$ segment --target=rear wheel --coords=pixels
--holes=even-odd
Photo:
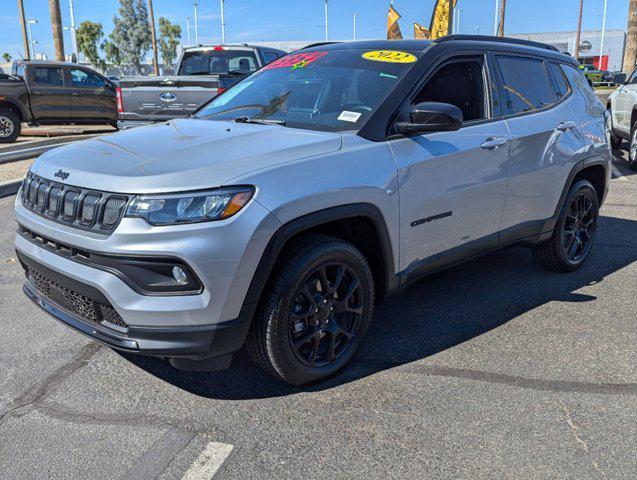
[[[551,238],[542,244],[534,248],[534,256],[543,267],[555,271],[573,271],[580,267],[587,259],[593,246],[596,232],[599,210],[599,203],[596,191],[590,182],[586,180],[578,180],[570,189]]]
[[[634,170],[637,170],[637,123],[635,123],[632,128],[631,133],[630,144],[628,158],[629,167]]]
[[[19,118],[12,110],[6,109],[0,109],[0,143],[10,143],[16,140],[20,133],[21,129],[21,124]]]
[[[299,385],[311,384],[335,373],[349,362],[360,345],[372,318],[374,302],[374,289],[372,273],[366,260],[359,250],[349,243],[331,237],[311,235],[296,243],[284,257],[278,270],[271,279],[247,339],[247,349],[253,361],[268,373],[290,384]]]

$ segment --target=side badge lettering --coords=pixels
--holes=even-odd
[[[447,212],[442,213],[422,219],[421,219],[411,222],[411,226],[414,227],[437,220],[452,216],[453,212],[449,211]]]

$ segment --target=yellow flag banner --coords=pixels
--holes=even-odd
[[[414,30],[414,38],[417,39],[430,39],[431,32],[421,24],[414,22],[413,26]]]
[[[402,17],[394,8],[391,2],[388,13],[387,28],[387,39],[403,39],[402,34],[399,26],[397,21]]]
[[[430,38],[435,39],[452,34],[453,9],[454,9],[458,0],[437,0],[433,12],[430,28]]]

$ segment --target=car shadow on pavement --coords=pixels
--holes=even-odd
[[[319,391],[357,380],[382,371],[423,359],[484,334],[537,307],[552,301],[571,302],[590,302],[597,298],[576,292],[580,288],[603,281],[605,277],[637,261],[637,221],[601,216],[596,245],[587,263],[578,271],[571,273],[554,273],[543,270],[535,263],[529,249],[514,247],[490,254],[463,265],[428,277],[377,305],[372,325],[362,346],[353,361],[335,376],[319,384],[305,388],[290,387],[260,371],[249,359],[244,348],[236,354],[230,369],[221,372],[199,373],[178,371],[160,359],[121,354],[127,359],[148,372],[179,388],[203,397],[221,399],[250,399],[283,396],[305,391]]]

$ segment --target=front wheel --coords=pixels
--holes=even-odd
[[[599,212],[599,201],[593,185],[588,180],[578,180],[570,189],[563,206],[552,236],[549,240],[534,248],[533,252],[536,259],[543,267],[555,271],[573,271],[580,267],[587,259],[594,243]]]
[[[21,129],[21,125],[19,117],[11,110],[7,109],[0,109],[0,143],[10,143],[16,140],[20,133]]]
[[[295,243],[284,255],[265,292],[259,310],[248,335],[247,348],[252,360],[266,372],[288,383],[295,385],[306,385],[316,382],[337,372],[349,362],[362,342],[373,315],[374,299],[374,285],[371,270],[365,258],[357,248],[346,242],[335,238],[318,235],[310,235]]]

